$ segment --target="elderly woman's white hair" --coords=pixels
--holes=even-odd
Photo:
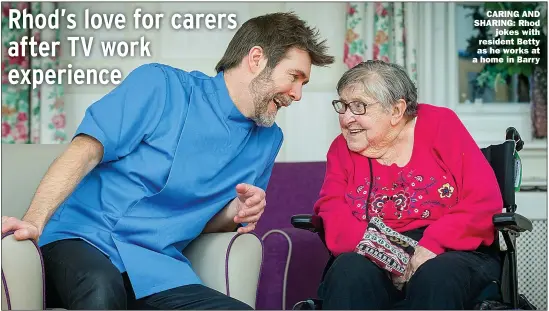
[[[406,116],[413,117],[417,116],[417,88],[409,77],[404,68],[398,65],[378,60],[372,60],[363,62],[348,70],[340,79],[337,85],[337,91],[339,95],[347,88],[353,86],[361,86],[365,96],[381,103],[383,107],[388,110],[400,99],[405,99],[407,107],[405,113]]]

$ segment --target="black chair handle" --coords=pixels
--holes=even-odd
[[[521,150],[522,150],[523,146],[524,146],[524,142],[521,138],[521,137],[518,131],[513,127],[509,127],[506,131],[506,140],[511,140],[515,141],[516,146],[516,150],[517,152]]]

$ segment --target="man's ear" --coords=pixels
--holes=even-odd
[[[399,99],[393,106],[391,122],[393,126],[399,123],[403,117],[407,107],[406,102],[404,99]]]
[[[255,75],[259,74],[265,67],[267,61],[264,52],[263,48],[259,46],[255,46],[250,49],[248,56],[248,66],[251,72]]]

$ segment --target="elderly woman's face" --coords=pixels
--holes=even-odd
[[[366,97],[360,88],[349,87],[343,90],[340,95],[340,100],[348,104],[345,113],[339,115],[339,121],[342,133],[347,142],[349,149],[358,153],[367,153],[368,148],[375,148],[382,143],[391,127],[391,114],[384,109],[381,104],[375,101],[375,99]],[[365,105],[365,109],[361,108]],[[354,114],[352,110],[356,110]]]

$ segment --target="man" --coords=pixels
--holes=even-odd
[[[244,23],[235,35],[216,68],[218,74],[213,78],[199,72],[188,72],[159,64],[144,65],[134,70],[117,88],[89,107],[67,150],[52,164],[38,188],[29,209],[22,220],[3,218],[2,232],[14,230],[16,239],[39,239],[45,263],[49,306],[73,309],[250,309],[247,305],[202,285],[181,251],[202,232],[237,231],[244,234],[253,230],[265,207],[265,192],[273,164],[282,143],[282,131],[274,123],[277,110],[301,99],[302,86],[308,82],[312,65],[323,66],[333,63],[333,57],[326,54],[325,41],[319,42],[317,33],[293,14],[277,13],[254,18]]]

